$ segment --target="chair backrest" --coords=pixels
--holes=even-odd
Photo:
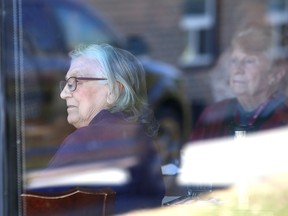
[[[23,215],[32,216],[77,216],[98,216],[102,216],[113,215],[114,211],[114,205],[116,193],[110,189],[87,189],[75,188],[75,189],[55,194],[43,193],[25,193],[21,195],[22,203],[23,208],[22,209]]]

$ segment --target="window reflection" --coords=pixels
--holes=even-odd
[[[277,65],[287,73],[287,0],[248,1],[233,1],[228,3],[216,0],[175,2],[171,4],[163,1],[135,3],[121,2],[121,11],[98,0],[94,2],[100,12],[107,13],[124,33],[140,33],[141,38],[146,40],[150,45],[141,50],[139,57],[148,73],[149,99],[162,126],[159,135],[159,147],[165,158],[162,163],[173,162],[177,170],[181,146],[187,142],[187,132],[201,136],[197,126],[193,125],[193,130],[187,123],[198,121],[203,108],[213,103],[237,96],[246,89],[242,87],[229,79],[232,70],[253,69],[257,62],[269,69],[267,63],[272,59],[260,60],[258,56],[248,54],[242,50],[230,51],[230,43],[239,33],[253,25],[269,27],[271,31],[272,51]],[[54,154],[63,140],[73,129],[66,121],[65,103],[59,97],[60,92],[58,86],[59,81],[64,79],[69,67],[69,61],[67,53],[80,43],[102,42],[122,47],[128,47],[125,40],[111,28],[105,17],[98,16],[96,12],[84,9],[80,6],[72,6],[71,1],[44,1],[21,0],[12,2],[17,6],[2,14],[14,24],[6,25],[1,34],[14,34],[7,39],[8,43],[2,45],[5,55],[8,59],[1,62],[1,71],[9,64],[8,78],[3,81],[7,98],[7,121],[9,125],[7,146],[9,145],[7,157],[18,159],[11,166],[11,170],[16,170],[18,165],[24,168],[23,175],[43,169]],[[243,134],[256,128],[248,126],[255,113],[247,111],[236,105],[241,121],[228,121],[227,134]],[[272,105],[285,101],[288,93],[287,76],[280,73],[274,78],[282,81],[274,95]],[[287,124],[284,110],[276,122],[282,125]],[[178,186],[173,178],[169,184],[178,197]],[[156,61],[156,58],[168,60],[174,64],[173,66]],[[219,120],[220,115],[208,114],[209,120]],[[190,107],[197,112],[191,121],[190,114]],[[13,9],[24,17],[15,17],[12,13]],[[259,79],[261,84],[267,83],[269,79]],[[160,4],[164,10],[154,12]],[[186,84],[184,91],[180,83],[184,80]],[[252,82],[256,85],[257,77],[253,77]],[[264,128],[273,128],[274,122]],[[222,128],[214,125],[217,130],[216,135]],[[23,165],[21,159],[23,152],[25,156]],[[147,55],[148,47],[153,55]],[[185,69],[185,73],[181,73],[180,68]],[[121,20],[122,13],[127,17]],[[216,47],[221,53],[217,56]],[[188,92],[188,99],[183,97]],[[210,138],[218,137],[210,134]],[[184,187],[184,194],[188,191]],[[21,147],[22,140],[25,146]],[[249,47],[254,46],[254,41]],[[17,148],[16,154],[12,153]],[[198,100],[201,106],[197,106]],[[19,27],[20,22],[24,25]],[[20,5],[22,10],[18,10]],[[128,8],[126,12],[123,8]]]
[[[180,22],[180,27],[185,31],[186,35],[186,45],[182,54],[179,60],[181,65],[184,67],[203,66],[210,65],[214,60],[215,49],[216,45],[215,43],[215,39],[216,13],[216,0],[205,0],[201,1],[197,0],[187,0],[183,6],[183,16]]]
[[[69,50],[72,50],[76,44],[87,43],[94,43],[92,42],[102,43],[115,44],[116,39],[117,40],[107,25],[104,24],[100,18],[96,20],[92,17],[91,17],[89,13],[83,11],[78,8],[61,6],[61,7],[54,8],[54,12],[59,22],[58,25],[60,25],[63,31],[63,35],[65,38],[65,42]],[[77,29],[77,31],[74,30]],[[85,34],[82,33],[85,32]]]

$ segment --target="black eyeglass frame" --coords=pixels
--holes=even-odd
[[[85,77],[77,77],[71,76],[73,77],[69,77],[67,80],[63,81],[65,80],[60,81],[59,86],[60,87],[60,91],[64,91],[63,90],[66,86],[67,85],[69,80],[72,79],[76,80],[75,81],[74,84],[75,82],[75,87],[73,89],[69,88],[69,85],[68,88],[70,92],[74,92],[77,88],[77,84],[79,80],[94,81],[108,80],[106,79],[108,78],[101,78]]]

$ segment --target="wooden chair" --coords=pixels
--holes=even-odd
[[[23,215],[32,216],[98,216],[102,216],[113,215],[114,211],[115,193],[112,189],[86,189],[77,188],[61,193],[53,194],[45,193],[30,193],[28,192],[21,195],[23,210],[22,208]]]

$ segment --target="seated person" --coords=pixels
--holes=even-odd
[[[233,99],[227,99],[216,103],[206,108],[201,115],[191,136],[191,140],[193,141],[211,138],[215,138],[239,134],[245,135],[250,132],[274,128],[288,124],[288,102],[286,97],[280,89],[280,84],[286,72],[285,64],[288,64],[282,59],[275,59],[271,43],[271,34],[270,30],[262,27],[252,26],[236,35],[232,42],[230,57],[228,64],[229,84],[235,96]]]
[[[68,115],[67,121],[77,129],[66,138],[50,162],[47,170],[82,164],[107,162],[111,168],[120,166],[117,161],[124,159],[134,158],[134,162],[125,166],[129,176],[128,182],[123,185],[97,185],[101,187],[109,187],[116,192],[116,206],[115,213],[120,213],[134,209],[160,206],[165,192],[162,176],[160,160],[154,148],[152,138],[157,132],[159,126],[154,118],[152,110],[148,109],[147,100],[145,74],[144,70],[139,62],[133,55],[126,51],[106,44],[102,45],[91,44],[87,46],[82,46],[69,53],[72,59],[70,67],[66,75],[66,80],[60,83],[61,91],[60,97],[66,101]]]

